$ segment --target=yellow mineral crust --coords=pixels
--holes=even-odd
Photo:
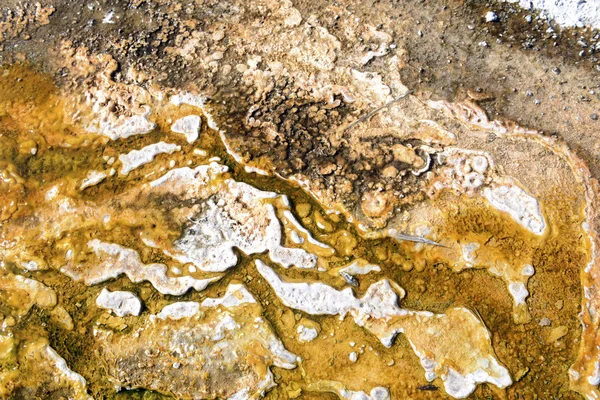
[[[596,262],[595,247],[595,184],[583,162],[561,142],[509,122],[492,120],[474,103],[457,104],[422,100],[412,95],[394,103],[368,119],[358,120],[349,116],[345,122],[321,132],[335,144],[348,145],[350,157],[360,154],[355,160],[368,173],[379,158],[384,156],[388,143],[369,141],[387,134],[399,140],[420,138],[428,144],[390,147],[389,151],[397,161],[410,166],[409,170],[416,178],[399,177],[397,168],[387,167],[382,174],[388,177],[376,188],[358,187],[359,206],[347,199],[346,185],[330,177],[328,168],[321,176],[302,172],[287,174],[277,168],[278,160],[264,156],[258,161],[236,157],[247,166],[260,162],[263,169],[297,184],[308,192],[327,209],[342,213],[368,238],[393,237],[405,242],[403,249],[413,252],[427,264],[439,261],[450,264],[456,272],[469,268],[484,268],[505,281],[507,290],[513,299],[513,318],[518,323],[528,323],[531,319],[526,300],[530,296],[528,283],[536,268],[535,262],[537,251],[559,236],[580,243],[577,252],[589,252],[590,264],[579,265],[584,284],[582,321],[584,326],[581,354],[571,374],[574,389],[595,393],[600,379],[596,367],[597,351],[590,341],[596,340],[593,279]],[[301,90],[312,91],[312,100],[337,94],[353,105],[368,104],[364,116],[375,106],[381,107],[393,100],[390,89],[377,73],[367,75],[338,67],[311,80],[295,77],[294,84]],[[450,215],[460,214],[461,203],[487,213],[496,226],[505,226],[513,244],[499,242],[494,231],[486,232],[487,222],[479,227],[473,225],[459,226],[448,220]],[[275,138],[287,129],[285,123],[276,128],[265,117],[248,119],[244,129],[256,134],[262,130]],[[230,152],[245,148],[235,131],[221,134]],[[574,220],[580,223],[575,229],[561,212],[562,202],[566,202]],[[403,184],[395,191],[389,177],[396,177]],[[345,176],[356,179],[359,175],[348,171]],[[277,74],[286,75],[277,70],[270,79],[277,81]],[[254,115],[257,105],[249,109],[249,115]],[[329,88],[330,92],[318,91],[316,87]],[[423,131],[425,126],[436,131]],[[522,162],[524,158],[537,162]]]
[[[53,319],[67,329],[73,329],[73,322],[70,316],[67,312],[57,301],[57,295],[53,289],[36,280],[9,273],[4,274],[4,270],[0,269],[0,287],[0,299],[5,307],[9,309],[11,317],[20,318],[26,316],[30,311],[33,306],[48,310]]]
[[[600,382],[600,321],[598,314],[600,307],[600,298],[597,294],[596,288],[600,283],[600,256],[598,252],[600,240],[598,233],[600,229],[598,214],[598,195],[600,188],[597,180],[593,178],[586,164],[572,151],[562,141],[544,136],[536,131],[525,129],[511,122],[489,120],[483,111],[472,104],[461,104],[439,103],[435,106],[440,106],[456,117],[474,126],[490,130],[501,137],[508,137],[523,141],[532,141],[546,148],[559,157],[568,165],[582,203],[581,208],[582,219],[581,228],[586,237],[585,241],[589,251],[587,264],[580,269],[582,285],[582,304],[580,318],[583,326],[583,330],[577,358],[569,371],[571,388],[589,399],[596,399],[600,397],[598,386]]]
[[[262,309],[245,287],[239,284],[231,284],[222,298],[207,298],[201,304],[193,302],[174,303],[163,308],[159,314],[143,316],[138,328],[131,332],[124,334],[98,329],[96,335],[101,347],[111,380],[118,386],[133,388],[147,388],[181,398],[218,398],[241,399],[257,398],[274,385],[271,366],[288,369],[295,368],[297,356],[286,350],[262,315]]]
[[[129,84],[114,82],[118,64],[111,56],[90,54],[87,49],[63,47],[64,63],[79,78],[90,77],[89,87],[74,100],[49,89],[48,82],[29,76],[23,93],[35,92],[30,81],[39,82],[40,96],[12,96],[20,89],[12,84],[0,97],[0,123],[10,134],[0,134],[0,236],[0,292],[4,318],[0,352],[8,366],[28,354],[50,378],[35,380],[26,374],[37,366],[21,359],[22,368],[2,377],[3,390],[12,394],[11,380],[31,392],[49,380],[51,391],[67,389],[84,397],[86,385],[49,346],[47,341],[23,340],[23,332],[37,332],[48,311],[55,345],[72,326],[107,369],[111,383],[122,389],[144,388],[179,397],[257,398],[272,387],[276,397],[286,393],[292,398],[308,391],[332,392],[343,398],[380,399],[428,396],[418,387],[445,387],[435,395],[462,398],[494,388],[522,388],[523,365],[532,365],[542,357],[513,340],[525,337],[568,353],[578,345],[578,355],[570,371],[571,387],[589,398],[597,398],[600,364],[598,327],[597,186],[583,163],[560,142],[513,124],[490,120],[476,105],[426,101],[420,96],[392,97],[408,91],[395,76],[394,61],[384,62],[387,74],[355,69],[388,52],[392,37],[376,28],[349,20],[372,44],[370,50],[352,52],[353,67],[338,66],[342,43],[313,17],[304,18],[288,3],[265,2],[289,30],[263,44],[279,58],[252,56],[236,67],[246,85],[254,86],[249,107],[240,114],[240,130],[231,129],[225,103],[178,89],[160,88],[130,69]],[[558,318],[538,336],[539,303],[535,293],[546,283],[535,274],[579,268],[583,287],[582,341],[574,344],[575,324]],[[303,124],[284,119],[291,108],[319,126],[317,136],[297,139],[311,145],[324,138],[344,156],[326,154],[308,169],[306,153],[283,157],[273,148]],[[97,309],[97,293],[113,293],[123,285],[148,308],[135,307],[137,317],[117,318]],[[278,84],[294,75],[289,84],[295,94],[270,105]],[[320,370],[270,371],[271,365],[291,370],[297,362],[296,353]],[[478,314],[479,298],[501,299],[496,310]],[[209,33],[200,33],[185,39],[187,49],[200,48]],[[90,320],[73,322],[68,312],[75,312],[87,302]],[[467,275],[489,284],[461,293]],[[58,305],[57,295],[81,294],[74,304]],[[432,284],[446,267],[452,271],[437,288]],[[224,56],[217,51],[203,56],[208,65]],[[399,369],[372,371],[385,360]],[[228,286],[225,297],[200,300]],[[19,71],[11,69],[1,82],[9,84]],[[355,335],[375,349],[356,348]],[[268,148],[253,147],[257,138],[266,139]],[[17,320],[25,326],[18,335],[13,327]],[[489,273],[484,279],[473,270],[482,268]],[[295,44],[293,50],[279,46],[282,41]],[[311,28],[310,41],[298,33]],[[248,287],[229,283],[232,275]],[[352,319],[332,322],[349,313]],[[217,31],[209,40],[222,41]]]
[[[65,361],[48,343],[47,339],[40,338],[26,340],[19,344],[17,352],[18,368],[8,370],[4,368],[0,373],[0,396],[7,398],[43,398],[49,393],[60,393],[66,398],[76,400],[92,400],[86,390],[86,381],[82,376],[69,369]],[[6,360],[0,359],[0,366]]]
[[[0,222],[9,219],[16,211],[23,196],[24,188],[23,184],[24,180],[19,176],[15,166],[7,162],[0,162],[0,191],[4,194],[5,198],[0,207]]]
[[[275,193],[261,191],[251,186],[226,177],[227,167],[214,163],[193,168],[174,169],[158,179],[116,196],[106,204],[99,204],[62,194],[64,186],[57,184],[31,197],[43,202],[35,213],[27,216],[15,224],[8,223],[0,229],[2,236],[8,244],[2,250],[5,259],[27,266],[50,265],[75,279],[92,286],[125,273],[133,282],[149,281],[162,293],[181,295],[192,287],[199,291],[220,277],[215,275],[236,265],[238,258],[232,248],[238,248],[248,255],[268,250],[272,260],[286,267],[311,268],[316,267],[316,256],[301,248],[285,247],[281,244],[283,234],[275,207],[277,197]],[[137,247],[157,248],[176,263],[191,266],[185,273],[180,266],[167,267],[164,263],[143,264],[136,251],[102,239],[110,239],[111,233],[117,227],[128,230]],[[35,253],[43,251],[46,241],[60,241],[66,234],[95,230],[95,237],[77,245],[68,242],[58,248],[50,259],[39,258]],[[307,243],[329,253],[333,250],[318,242],[305,232]],[[176,196],[180,202],[172,207],[159,207],[170,196]],[[287,207],[282,204],[281,214]],[[146,210],[143,214],[140,207]]]
[[[406,335],[424,370],[427,381],[432,381],[438,377],[443,381],[446,392],[456,398],[465,398],[475,390],[477,383],[489,382],[503,389],[513,382],[507,369],[499,363],[492,348],[490,335],[482,321],[467,309],[458,307],[449,309],[442,315],[424,311],[414,311],[400,308],[397,303],[405,294],[404,290],[386,280],[382,280],[370,286],[363,297],[359,299],[355,297],[350,289],[340,291],[321,283],[293,283],[284,281],[270,268],[260,261],[256,261],[256,267],[285,305],[312,315],[338,315],[343,319],[347,313],[351,315],[356,323],[375,335],[385,346],[390,347],[398,333]]]
[[[513,317],[516,323],[529,323],[531,318],[526,301],[530,295],[528,284],[530,277],[535,274],[537,251],[561,236],[578,244],[578,253],[588,252],[591,262],[578,266],[583,273],[585,311],[594,305],[592,285],[593,269],[595,265],[595,229],[591,227],[594,220],[595,184],[584,164],[559,141],[507,122],[489,120],[483,111],[474,104],[455,104],[439,102],[421,102],[411,96],[405,102],[392,106],[389,111],[361,123],[366,129],[398,129],[397,119],[405,124],[412,112],[424,121],[435,119],[440,132],[448,132],[449,141],[429,146],[425,154],[431,158],[424,171],[412,170],[419,175],[417,187],[426,196],[409,198],[382,189],[363,192],[360,208],[343,205],[336,193],[340,186],[324,186],[321,181],[297,174],[287,178],[306,190],[328,209],[340,212],[356,225],[366,238],[393,237],[403,242],[403,248],[424,263],[446,262],[457,272],[469,268],[485,268],[492,274],[502,278],[513,301]],[[584,344],[596,338],[594,312],[583,311],[584,331],[580,357],[570,375],[574,389],[595,393],[598,379],[595,347]],[[461,214],[468,207],[469,213],[487,215],[480,226],[464,223],[452,217]],[[543,157],[543,164],[523,164],[518,157],[524,150],[534,157]],[[562,214],[564,206],[573,211],[571,218]],[[497,137],[494,142],[485,142],[486,135]],[[507,234],[510,240],[496,241]],[[577,370],[586,370],[581,376]],[[227,135],[221,135],[227,143]]]

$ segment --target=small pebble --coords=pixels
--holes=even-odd
[[[489,11],[485,14],[485,18],[486,22],[496,22],[499,20],[498,16],[495,12],[491,11]]]
[[[562,310],[562,309],[564,305],[564,301],[562,300],[558,300],[555,304],[556,308],[560,310]]]

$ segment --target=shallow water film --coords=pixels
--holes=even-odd
[[[557,25],[568,18],[510,3],[430,2],[212,1],[46,1],[30,3],[0,1],[0,399],[341,399],[364,400],[421,399],[596,399],[600,397],[600,218],[598,214],[600,162],[598,33],[592,18],[569,15],[575,27]]]

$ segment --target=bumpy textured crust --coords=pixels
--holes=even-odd
[[[598,234],[600,227],[599,207],[598,196],[600,192],[600,186],[597,179],[593,178],[585,162],[569,149],[565,142],[557,138],[551,138],[543,135],[537,131],[523,128],[510,121],[490,121],[482,110],[472,104],[444,104],[453,115],[477,126],[492,130],[499,135],[516,137],[522,140],[535,140],[563,158],[568,162],[577,181],[581,188],[581,194],[585,200],[585,206],[583,211],[585,218],[582,227],[587,236],[587,245],[590,251],[588,263],[581,270],[582,294],[582,303],[580,317],[583,329],[577,357],[569,371],[571,389],[576,391],[588,399],[597,399],[600,395],[598,388],[600,381],[600,319],[598,315],[600,304],[600,297],[598,290],[600,283],[600,256],[598,252],[600,241]]]

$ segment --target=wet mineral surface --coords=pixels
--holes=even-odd
[[[2,2],[0,68],[0,397],[11,399],[247,399],[263,397],[273,399],[594,399],[600,396],[600,298],[596,288],[600,281],[598,197],[598,80],[595,30],[561,28],[534,12],[506,4],[375,2],[208,1],[22,2]]]

